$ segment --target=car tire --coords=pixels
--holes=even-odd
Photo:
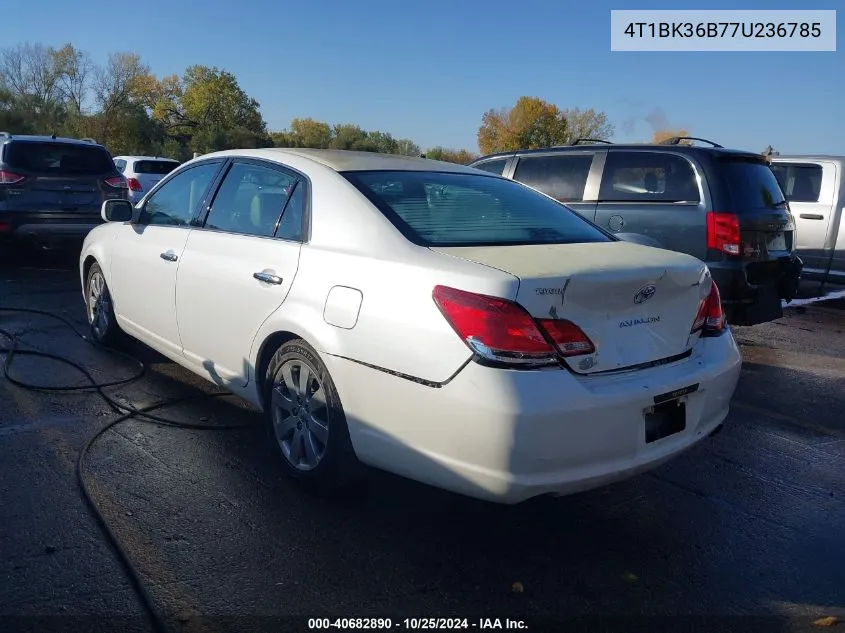
[[[85,294],[86,314],[92,339],[96,343],[106,346],[115,346],[120,340],[122,333],[116,320],[110,293],[104,274],[99,264],[95,262],[91,265],[86,276]]]
[[[327,369],[314,349],[300,338],[283,344],[274,354],[268,365],[264,380],[265,412],[268,433],[279,455],[286,474],[304,486],[320,492],[332,492],[344,489],[361,478],[364,470],[353,449],[344,412],[336,389]]]

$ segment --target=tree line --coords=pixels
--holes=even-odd
[[[50,134],[80,138],[93,138],[106,146],[113,155],[156,155],[186,160],[194,154],[234,148],[291,147],[348,149],[416,156],[467,164],[479,156],[471,150],[436,147],[424,149],[410,139],[396,138],[386,131],[366,130],[355,124],[331,124],[311,118],[294,118],[286,130],[270,131],[261,113],[259,102],[241,88],[234,74],[221,68],[192,64],[180,75],[157,77],[136,52],[111,53],[100,65],[87,53],[69,43],[57,48],[37,43],[23,43],[0,50],[0,130],[15,134]],[[510,107],[483,112],[477,136],[480,154],[569,144],[579,138],[606,140],[614,135],[614,127],[603,112],[573,108],[563,109],[537,97],[523,96]],[[668,131],[656,133],[663,138],[686,133]]]

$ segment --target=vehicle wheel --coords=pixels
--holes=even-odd
[[[91,334],[94,341],[102,345],[111,346],[118,342],[121,332],[117,323],[109,290],[102,270],[98,263],[93,263],[90,268],[87,275],[85,293],[86,311]]]
[[[299,339],[281,345],[270,361],[265,376],[266,410],[270,435],[282,458],[282,464],[287,474],[301,483],[322,491],[330,491],[345,487],[359,478],[363,469],[355,454],[351,443],[344,413],[334,384],[325,366],[311,346]]]

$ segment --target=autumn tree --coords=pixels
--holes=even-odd
[[[564,113],[556,106],[536,97],[525,96],[518,99],[513,107],[486,111],[482,117],[482,122],[478,132],[478,142],[481,152],[485,154],[495,152],[546,147],[565,143],[568,139],[568,128]]]
[[[479,156],[463,149],[458,150],[450,149],[438,146],[425,151],[425,158],[466,165],[475,160]]]
[[[651,143],[661,143],[669,139],[676,137],[683,137],[691,135],[687,130],[683,129],[677,130],[658,130],[654,132]],[[679,141],[683,144],[689,144],[689,141]]]

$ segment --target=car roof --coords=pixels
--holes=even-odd
[[[0,134],[0,140],[16,142],[36,142],[63,143],[88,146],[103,147],[101,144],[86,140],[63,137],[56,137],[41,135],[9,135],[7,136]]]
[[[265,148],[245,150],[226,150],[204,155],[198,158],[208,158],[212,156],[235,156],[261,158],[282,163],[287,155],[307,159],[339,172],[348,171],[430,171],[479,174],[479,170],[458,164],[422,158],[362,151],[298,148]]]
[[[518,150],[488,154],[477,159],[472,163],[475,164],[480,161],[500,157],[504,158],[516,155],[522,156],[526,155],[548,153],[564,153],[572,151],[608,150],[612,151],[621,150],[647,150],[691,154],[703,152],[726,156],[753,156],[762,157],[761,153],[752,151],[723,148],[705,147],[699,146],[678,144],[674,145],[653,143],[646,143],[610,144],[596,143],[594,144],[586,144],[559,146],[535,149]]]
[[[781,154],[776,156],[772,156],[771,159],[773,162],[780,161],[811,160],[843,161],[845,160],[845,155],[815,154],[795,154],[785,155]]]
[[[147,160],[151,161],[174,162],[179,162],[178,160],[170,158],[158,156],[151,156],[129,155],[122,155],[118,156],[113,156],[115,160],[121,159],[122,160]]]

